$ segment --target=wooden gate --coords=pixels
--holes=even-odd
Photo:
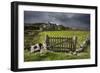
[[[74,37],[49,37],[47,34],[46,36],[46,40],[47,50],[58,52],[67,52],[71,51],[74,52],[76,50],[77,46],[77,37],[73,36]]]

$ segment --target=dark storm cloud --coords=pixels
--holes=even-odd
[[[68,13],[54,12],[44,12],[30,11],[24,11],[24,22],[27,23],[37,23],[41,22],[45,23],[50,22],[55,23],[59,25],[59,24],[70,27],[80,28],[84,28],[89,29],[90,27],[90,14],[86,14],[72,13]]]

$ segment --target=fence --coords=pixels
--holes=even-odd
[[[47,35],[46,34],[46,38],[45,42],[46,40],[47,50],[59,52],[67,52],[71,51],[74,52],[76,50],[77,46],[77,37],[73,36],[74,37],[51,37]]]

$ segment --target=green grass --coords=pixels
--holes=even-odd
[[[78,38],[78,42],[80,43],[84,41],[89,35],[89,31],[45,31],[40,33],[39,32],[40,38],[40,42],[44,42],[45,38],[45,34],[46,35],[54,37],[68,37],[77,36]]]
[[[77,36],[78,38],[78,44],[80,45],[89,35],[89,31],[43,31],[45,32],[40,32],[37,34],[35,35],[37,36],[29,35],[25,35],[24,40],[25,38],[25,46],[28,45],[29,47],[29,44],[33,45],[37,43],[44,43],[45,41],[45,37],[46,35],[54,37],[68,37]],[[34,31],[33,32],[34,34]]]
[[[41,55],[39,52],[35,53],[31,53],[27,50],[25,50],[24,55],[24,61],[43,61],[47,60],[45,61],[52,60],[63,60],[78,59],[85,59],[90,58],[90,48],[89,47],[83,52],[79,53],[79,55],[69,55],[69,53],[59,52],[48,52]],[[40,32],[35,36],[33,38],[32,34],[31,36],[29,35],[25,35],[25,41],[26,39],[25,46],[30,43],[33,45],[37,43],[41,43],[45,42],[45,35],[51,36],[54,37],[68,37],[77,36],[78,38],[78,47],[90,34],[90,32],[88,31],[42,31],[44,32]],[[33,32],[34,34],[34,31]]]
[[[35,53],[30,53],[29,51],[25,50],[24,58],[25,56],[24,61],[47,61],[60,60],[69,60],[82,59],[89,59],[90,57],[90,52],[89,48],[87,48],[89,49],[84,52],[78,53],[78,55],[73,55],[68,53],[62,52],[48,52],[41,54],[39,52]]]

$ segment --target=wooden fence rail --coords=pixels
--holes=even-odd
[[[76,50],[77,46],[77,37],[76,36],[70,37],[51,37],[47,35],[46,36],[46,40],[45,41],[47,46],[47,50],[56,51],[62,51],[66,52],[70,51],[74,52]]]

